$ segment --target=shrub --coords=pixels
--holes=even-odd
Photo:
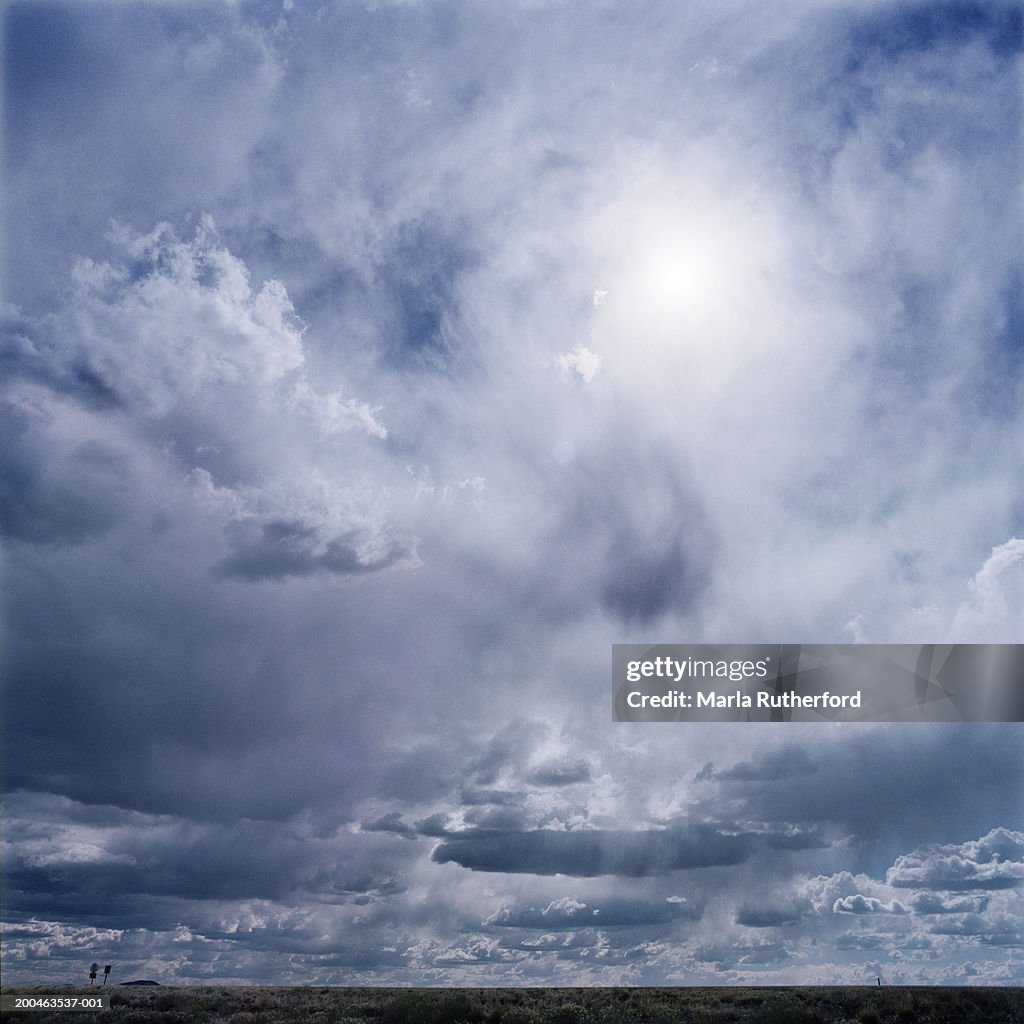
[[[512,1007],[512,1008],[500,1010],[500,1024],[542,1024],[541,1019],[533,1008],[523,1007]]]
[[[587,1024],[589,1014],[585,1007],[577,1003],[568,1002],[563,1004],[546,1017],[547,1024]]]
[[[430,992],[408,992],[397,996],[385,1005],[380,1016],[381,1024],[472,1024],[483,1019],[483,1011],[473,1006],[467,995],[460,993],[438,995]]]
[[[823,1019],[818,1013],[804,1007],[794,1006],[791,1001],[768,1004],[763,1007],[759,1014],[754,1018],[757,1024],[824,1024]]]

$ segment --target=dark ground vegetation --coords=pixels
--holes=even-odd
[[[95,1021],[99,1024],[297,1024],[573,1024],[1024,1024],[1024,988],[897,988],[841,987],[731,988],[437,989],[206,987],[142,987],[59,990],[59,994],[109,994],[112,1009],[98,1013],[36,1011],[8,1014],[4,1020],[49,1024]],[[54,988],[4,988],[4,994],[58,994]]]

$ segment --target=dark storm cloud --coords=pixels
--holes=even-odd
[[[381,797],[390,797],[414,804],[433,801],[446,797],[461,777],[459,758],[455,752],[430,745],[420,745],[410,750],[403,750],[400,755],[387,761],[382,767],[377,793]]]
[[[434,838],[442,838],[452,834],[449,828],[449,816],[443,812],[439,812],[416,822],[416,830],[418,834]]]
[[[0,521],[7,537],[36,544],[81,544],[101,538],[129,516],[133,506],[132,477],[129,459],[119,447],[96,440],[70,441],[57,447],[36,418],[8,405],[0,413],[0,426],[5,438],[0,474]]]
[[[368,754],[374,743],[372,732],[355,726],[339,708],[347,697],[323,691],[301,656],[284,639],[297,610],[263,593],[258,599],[267,612],[263,637],[271,648],[254,645],[244,603],[231,611],[214,599],[210,584],[178,575],[169,564],[160,586],[104,595],[108,630],[88,625],[96,611],[80,598],[89,577],[80,570],[65,593],[45,595],[42,580],[22,579],[22,603],[10,619],[23,638],[6,649],[6,727],[34,736],[35,758],[7,762],[6,785],[62,792],[88,802],[109,802],[147,811],[177,813],[208,820],[237,815],[284,820],[313,803],[331,816],[373,775],[383,793],[402,778],[408,755]],[[377,652],[312,604],[300,613],[314,633],[336,637],[337,649],[323,651],[325,665],[344,664],[342,651],[362,650],[368,679],[374,677]],[[443,779],[453,765],[435,752],[415,760],[417,778],[425,795],[449,788]],[[175,635],[169,638],[161,625],[168,613],[175,615]],[[418,790],[404,785],[405,800]]]
[[[409,838],[415,838],[417,834],[416,829],[404,822],[399,812],[390,812],[375,820],[363,822],[361,828],[365,831],[387,832]]]
[[[61,354],[59,342],[53,337],[55,324],[17,315],[0,315],[0,365],[5,379],[11,381],[19,379],[41,385],[57,393],[63,393],[97,409],[111,411],[122,405],[121,398],[113,387],[90,367],[82,362],[69,361]]]
[[[526,775],[526,781],[532,785],[547,786],[561,786],[585,783],[591,781],[591,768],[584,760],[577,761],[550,761],[537,766]]]
[[[522,801],[524,794],[519,792],[471,787],[463,787],[459,793],[460,802],[465,806],[488,805],[518,805]]]
[[[937,726],[925,731],[887,730],[851,737],[838,746],[787,747],[767,754],[756,762],[743,762],[733,769],[702,769],[702,779],[717,779],[748,814],[763,820],[793,823],[837,823],[868,840],[899,836],[904,848],[929,836],[936,816],[949,815],[967,831],[983,832],[1005,821],[1008,810],[1024,807],[1024,750],[1017,742],[1005,742],[1006,726],[988,724],[949,742],[950,728]],[[993,790],[985,780],[1002,779],[999,790]]]
[[[645,877],[680,870],[743,863],[753,850],[754,840],[751,835],[722,833],[708,826],[683,826],[660,831],[632,832],[604,830],[582,830],[567,832],[540,829],[527,832],[475,832],[468,835],[450,835],[433,852],[432,859],[439,863],[454,862],[474,870],[545,875],[562,874],[579,877],[610,875]]]
[[[520,831],[529,826],[528,817],[524,809],[508,806],[497,806],[485,808],[476,808],[467,812],[464,816],[467,824],[481,830],[497,830]]]
[[[485,749],[469,763],[468,770],[477,786],[484,787],[491,786],[505,769],[521,772],[540,738],[541,728],[537,723],[517,719],[497,731],[487,743]]]
[[[772,782],[794,777],[816,774],[821,767],[804,749],[791,746],[778,751],[773,751],[767,754],[756,763],[742,762],[716,772],[712,766],[705,766],[698,775],[698,779],[716,778],[729,782]]]
[[[367,836],[360,850],[331,836],[317,836],[299,823],[283,828],[280,823],[243,820],[224,824],[199,824],[175,817],[134,814],[111,808],[69,807],[67,817],[76,819],[73,824],[56,820],[56,803],[20,794],[10,801],[18,809],[8,815],[8,834],[17,844],[17,852],[8,859],[8,911],[22,916],[44,902],[49,911],[82,920],[97,914],[96,892],[112,893],[113,907],[139,897],[141,906],[165,907],[164,898],[224,901],[248,899],[289,900],[299,892],[349,898],[399,891],[390,872],[407,860],[406,844],[384,846],[387,840]],[[101,911],[109,921],[117,916],[109,906]]]
[[[384,548],[368,555],[360,554],[360,547],[367,539],[354,532],[345,537],[323,538],[320,530],[299,521],[272,520],[258,528],[248,524],[237,524],[229,531],[234,552],[216,565],[212,571],[217,577],[252,582],[283,579],[290,576],[305,577],[321,572],[331,575],[346,576],[378,571],[415,556],[411,541],[392,538],[377,546]]]
[[[776,905],[757,905],[746,903],[738,908],[735,917],[736,923],[745,927],[758,928],[772,928],[792,925],[796,924],[809,909],[809,904],[805,902],[786,906]]]
[[[625,622],[648,623],[671,610],[680,611],[691,607],[707,583],[707,572],[716,542],[698,493],[684,465],[667,450],[638,444],[624,424],[619,430],[613,425],[607,437],[596,438],[572,463],[563,531],[556,539],[558,546],[568,551],[570,537],[574,546],[583,546],[601,568],[597,585],[605,609]]]
[[[859,19],[850,32],[851,49],[856,53],[893,59],[908,52],[932,49],[942,45],[980,41],[999,56],[1005,57],[1021,51],[1024,16],[1017,5],[1005,3],[952,2],[948,3],[914,2],[891,8],[878,9]]]

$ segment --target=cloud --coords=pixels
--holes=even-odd
[[[344,536],[323,540],[317,528],[300,522],[276,519],[265,523],[257,529],[249,524],[236,524],[230,533],[233,552],[214,567],[215,576],[251,582],[282,579],[288,576],[304,577],[319,572],[340,576],[353,575],[376,571],[399,563],[416,564],[414,544],[408,539],[365,538],[354,531]]]
[[[248,382],[258,389],[268,389],[304,364],[301,328],[282,283],[268,280],[257,291],[252,288],[246,266],[219,244],[211,219],[201,221],[191,242],[180,241],[169,224],[160,224],[147,235],[136,235],[123,225],[115,225],[110,240],[123,256],[118,262],[99,262],[84,257],[74,265],[74,359],[114,392],[154,415],[164,413],[182,396],[193,396],[205,387]]]
[[[931,928],[933,935],[978,938],[984,945],[1018,947],[1024,933],[1019,916],[997,915],[983,915],[969,913],[953,918],[941,918]]]
[[[791,956],[791,949],[786,943],[763,941],[754,943],[737,943],[733,945],[711,944],[700,947],[694,952],[695,959],[708,963],[713,963],[721,970],[750,965],[767,965],[787,962]]]
[[[20,408],[11,402],[3,410],[5,450],[0,498],[0,513],[7,536],[33,544],[80,544],[103,537],[130,515],[133,503],[130,457],[121,446],[94,438],[77,441],[54,429],[53,417],[45,408]]]
[[[854,874],[847,870],[842,870],[829,875],[822,874],[805,880],[797,886],[801,899],[808,901],[815,914],[827,918],[835,912],[834,908],[837,903],[842,904],[847,900],[882,899],[890,894],[870,876],[865,874]]]
[[[1020,13],[1009,6],[994,5],[991,9],[980,3],[965,1],[944,5],[917,3],[899,9],[874,11],[855,26],[852,34],[854,45],[864,53],[889,58],[918,50],[928,50],[944,44],[979,40],[996,54],[1008,55],[1019,50]]]
[[[602,361],[601,356],[582,345],[577,345],[568,352],[561,355],[556,359],[556,364],[564,380],[570,381],[575,380],[590,384],[600,369]],[[595,293],[595,305],[599,304]]]
[[[348,576],[377,571],[396,565],[413,568],[419,565],[415,537],[398,533],[388,519],[388,490],[337,486],[316,469],[269,484],[234,488],[219,485],[209,471],[194,467],[187,478],[194,496],[208,514],[224,522],[224,530],[232,552],[212,567],[214,577],[254,582],[315,575]]]
[[[770,848],[778,850],[807,850],[827,848],[831,844],[823,829],[787,827],[779,831],[770,831],[765,834],[765,842]]]
[[[545,875],[562,874],[578,877],[605,875],[641,877],[716,865],[735,865],[747,859],[754,846],[750,835],[721,833],[707,826],[669,828],[663,831],[630,832],[603,830],[584,830],[565,832],[541,829],[516,833],[496,833],[482,832],[450,836],[433,851],[432,859],[439,863],[453,862],[477,871],[523,873]]]
[[[353,429],[359,429],[374,437],[382,439],[387,438],[387,429],[376,418],[381,408],[352,398],[344,399],[336,392],[321,394],[313,390],[307,381],[299,379],[286,399],[289,406],[307,412],[326,436],[332,436]]]
[[[702,768],[696,780],[704,786],[717,786],[740,804],[745,814],[757,820],[807,824],[833,822],[860,836],[881,835],[902,836],[905,844],[927,841],[936,818],[948,815],[962,823],[973,821],[976,829],[988,829],[1005,820],[1005,807],[1017,805],[1022,779],[1020,746],[1003,742],[1000,724],[980,726],[962,748],[956,750],[946,744],[947,727],[934,726],[926,733],[900,734],[882,730],[851,736],[839,747],[805,743],[799,749],[789,744],[729,769]],[[1009,790],[990,791],[983,780],[990,775],[1002,779]],[[943,758],[938,758],[938,749],[945,748]],[[884,779],[884,796],[878,781]]]
[[[412,839],[416,837],[417,833],[415,829],[403,821],[400,812],[390,812],[373,821],[364,821],[361,826],[364,831],[374,831],[391,833]]]
[[[879,641],[1020,640],[1020,557],[1021,401],[1019,12],[1013,4],[839,4],[654,4],[643,19],[558,5],[324,5],[297,0],[284,6],[198,5],[185,20],[157,4],[14,4],[5,18],[5,283],[1,491],[4,537],[5,980],[63,984],[69,962],[107,955],[169,983],[634,985],[863,982],[865,948],[898,983],[1020,982],[1018,854],[1004,837],[1022,826],[1024,770],[1016,725],[667,729],[610,723],[605,690],[611,641],[845,640]]]
[[[505,928],[530,928],[554,931],[571,929],[652,926],[667,924],[676,921],[697,921],[702,915],[701,909],[690,905],[685,901],[630,899],[605,899],[588,902],[583,902],[572,897],[562,897],[543,906],[505,906],[486,919],[484,925]]]
[[[578,550],[589,552],[591,563],[598,568],[592,584],[605,610],[625,622],[650,622],[671,611],[682,611],[692,606],[707,585],[707,567],[715,540],[687,467],[673,459],[667,448],[647,447],[610,429],[606,436],[594,438],[567,468],[568,504],[563,510],[557,542],[564,549],[572,537]],[[607,486],[607,473],[615,479],[615,487]],[[583,568],[593,579],[594,570]]]
[[[815,774],[820,771],[820,766],[807,751],[797,747],[790,746],[778,751],[768,752],[759,763],[741,762],[726,769],[715,771],[711,765],[706,766],[698,776],[702,779],[716,778],[729,782],[774,782],[789,778]]]
[[[958,642],[1000,642],[1007,636],[1020,635],[1024,620],[1024,540],[1013,538],[993,549],[992,553],[968,584],[971,598],[957,609],[952,625],[952,634]]]
[[[952,891],[975,890],[996,890],[1016,887],[1024,883],[1024,833],[998,827],[979,839],[959,844],[931,844],[898,858],[886,874],[888,884],[903,888],[910,887]]]
[[[540,741],[546,731],[546,726],[540,723],[517,719],[498,729],[486,743],[484,748],[467,766],[468,774],[480,786],[490,786],[505,772],[521,772],[527,759]],[[474,802],[478,802],[489,792],[475,788]]]
[[[310,420],[314,441],[354,430],[382,440],[388,433],[375,417],[380,408],[313,388],[305,374],[304,330],[282,285],[273,279],[254,289],[246,265],[223,246],[210,218],[202,218],[192,238],[183,242],[167,223],[142,236],[118,224],[107,237],[117,256],[108,262],[79,258],[73,270],[73,287],[61,311],[48,317],[14,322],[7,348],[22,351],[4,413],[13,441],[6,455],[3,491],[4,520],[9,536],[33,543],[82,543],[100,540],[149,504],[180,505],[182,494],[167,501],[166,435],[175,436],[172,453],[182,460],[200,510],[221,518],[232,551],[213,566],[218,577],[254,581],[314,575],[345,576],[376,571],[397,564],[416,566],[415,538],[397,532],[386,520],[387,487],[337,487],[318,467],[282,466],[257,481],[246,464],[268,441],[251,416],[275,425],[283,436],[294,436],[303,418]],[[218,480],[218,475],[244,479],[233,486]]]
[[[759,905],[743,904],[737,910],[735,916],[736,924],[751,928],[773,928],[793,925],[799,922],[808,907],[795,902],[787,906],[779,905]]]
[[[363,854],[330,835],[315,835],[301,821],[284,830],[276,823],[254,821],[200,824],[177,816],[130,813],[114,807],[93,807],[16,794],[7,816],[9,834],[17,840],[18,849],[7,865],[8,912],[17,919],[34,914],[57,915],[79,922],[92,920],[142,922],[151,927],[168,927],[176,901],[289,901],[298,890],[340,903],[377,899],[400,890],[393,879],[406,854],[387,845],[383,838],[367,835]],[[96,890],[110,893],[110,901],[98,908],[93,900]],[[203,929],[215,930],[208,920]]]
[[[909,904],[914,913],[925,915],[956,913],[969,913],[983,911],[988,905],[988,897],[951,897],[932,892],[915,893]]]
[[[544,762],[534,767],[526,776],[526,781],[534,785],[549,786],[560,786],[580,784],[591,781],[591,770],[589,764],[583,760],[554,760]]]
[[[905,906],[897,901],[884,902],[874,897],[867,897],[860,894],[838,898],[832,907],[833,913],[840,914],[865,915],[882,914],[904,914],[908,912]]]

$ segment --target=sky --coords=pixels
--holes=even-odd
[[[1016,723],[612,723],[609,691],[612,643],[1024,643],[1024,353],[1021,12],[1015,3],[806,0],[651,2],[77,2],[10,1],[3,13],[2,511],[3,971],[6,984],[81,983],[91,961],[113,964],[111,979],[186,984],[505,985],[1024,984],[1024,726]]]

